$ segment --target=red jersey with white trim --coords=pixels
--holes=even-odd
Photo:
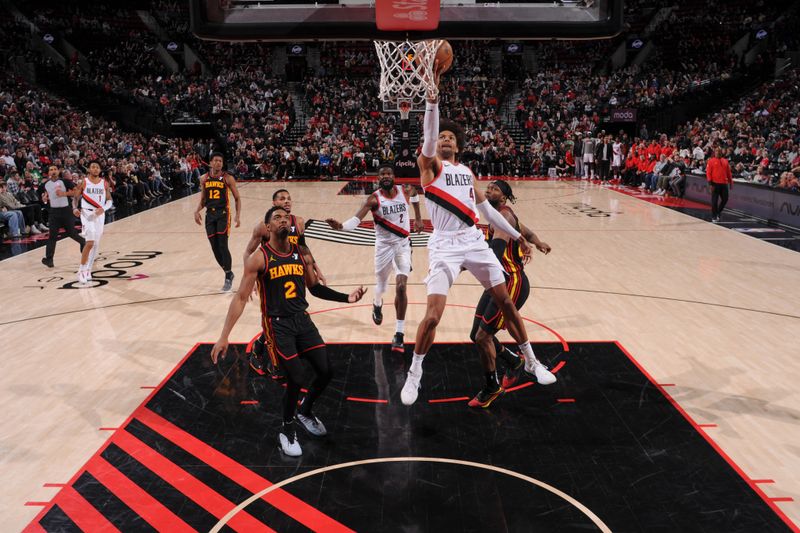
[[[100,208],[106,203],[106,196],[105,181],[101,178],[98,183],[93,183],[91,179],[87,177],[85,181],[85,186],[82,193],[81,202],[81,207],[85,209],[93,209]]]
[[[428,186],[424,187],[427,208],[430,215],[434,230],[449,232],[459,231],[475,226],[479,219],[475,201],[474,182],[474,175],[468,166],[461,164],[454,164],[447,161],[442,161],[442,167],[438,175]]]
[[[385,196],[383,190],[379,188],[374,194],[379,204],[371,211],[375,225],[376,241],[387,243],[394,243],[408,238],[410,232],[409,207],[405,194],[401,185],[395,185],[396,194],[393,199]]]

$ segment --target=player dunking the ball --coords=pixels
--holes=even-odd
[[[228,241],[230,230],[230,217],[229,192],[234,197],[236,213],[234,218],[235,226],[240,227],[241,202],[235,180],[231,175],[223,171],[224,158],[221,153],[215,152],[210,156],[208,173],[201,176],[200,181],[200,202],[194,214],[195,223],[202,225],[201,212],[205,207],[206,211],[205,225],[207,235],[216,260],[225,273],[225,279],[222,291],[231,291],[234,276],[232,269],[232,260],[228,245]]]
[[[505,390],[514,385],[519,378],[519,371],[523,365],[523,359],[501,344],[495,335],[498,331],[505,328],[505,320],[490,292],[485,291],[481,297],[476,309],[470,338],[476,343],[486,378],[486,385],[469,403],[469,407],[478,407],[487,408]],[[499,260],[507,276],[507,292],[518,311],[527,300],[530,292],[529,281],[524,271],[525,258],[519,249],[518,243],[510,239],[508,234],[490,224],[489,229],[489,246]],[[505,180],[496,180],[487,186],[485,196],[492,206],[518,231],[542,253],[548,254],[552,248],[546,243],[541,241],[530,229],[520,223],[515,213],[507,204],[516,201],[511,187]],[[498,356],[507,364],[503,382],[499,384],[495,364]],[[548,380],[552,374],[542,374],[546,379],[543,384],[552,383],[556,379]]]
[[[291,215],[281,207],[273,206],[264,217],[270,232],[269,241],[262,245],[246,260],[242,282],[231,302],[220,338],[212,349],[211,358],[214,363],[226,353],[230,332],[242,313],[256,282],[258,281],[263,325],[270,330],[280,362],[287,376],[286,390],[283,401],[283,424],[278,437],[280,449],[288,456],[302,455],[302,448],[297,440],[294,424],[295,419],[310,435],[321,437],[327,434],[325,426],[312,412],[314,403],[330,382],[333,373],[324,342],[307,312],[306,288],[318,298],[334,301],[354,303],[361,299],[366,290],[361,286],[347,295],[320,284],[310,264],[310,254],[304,253],[298,245],[288,242]],[[301,359],[308,361],[314,369],[315,378],[298,409],[297,405],[303,376]]]
[[[426,282],[428,295],[426,313],[417,330],[415,349],[405,383],[401,392],[401,400],[406,406],[416,402],[423,372],[422,365],[425,356],[433,343],[437,326],[443,314],[449,290],[462,269],[468,270],[489,292],[503,315],[510,333],[517,343],[525,359],[525,370],[536,375],[540,383],[554,382],[555,378],[534,355],[520,316],[506,288],[505,274],[497,258],[488,247],[483,234],[476,226],[479,213],[496,229],[509,235],[510,240],[517,242],[523,255],[530,256],[530,243],[487,201],[482,192],[474,187],[474,175],[466,165],[458,163],[457,156],[463,145],[463,132],[460,126],[448,120],[439,120],[438,95],[434,98],[428,95],[423,125],[424,137],[422,152],[418,159],[421,182],[434,231],[429,243],[429,272]],[[442,70],[437,59],[434,63],[434,82],[438,85]]]
[[[249,358],[250,367],[259,375],[269,374],[273,379],[282,379],[283,377],[279,372],[277,358],[268,330],[264,329],[253,345]],[[310,255],[310,251],[305,241],[305,223],[304,218],[291,214],[292,204],[292,197],[287,189],[279,189],[272,194],[273,206],[281,206],[290,216],[290,222],[288,238],[290,243],[299,245],[302,251]],[[245,250],[244,261],[261,245],[269,241],[269,226],[262,220],[255,225]],[[313,269],[320,283],[326,285],[326,280],[317,262],[313,260]]]
[[[378,172],[379,189],[369,196],[354,216],[342,223],[331,218],[325,220],[333,229],[351,231],[356,228],[367,213],[371,211],[375,226],[375,269],[376,281],[372,317],[374,324],[379,325],[383,322],[382,307],[382,296],[387,290],[390,273],[393,267],[396,277],[396,291],[394,304],[396,312],[396,332],[392,340],[392,350],[402,352],[404,348],[404,326],[407,303],[406,285],[411,268],[410,215],[408,207],[410,202],[414,209],[415,231],[422,232],[422,224],[418,196],[415,187],[395,185],[393,168],[389,166],[382,166]]]

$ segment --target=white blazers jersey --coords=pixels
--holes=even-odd
[[[424,188],[427,208],[435,231],[444,232],[457,232],[474,226],[479,220],[475,201],[474,182],[474,175],[468,166],[461,164],[454,164],[447,161],[442,161],[442,167],[438,175],[428,186]]]
[[[93,183],[87,176],[81,199],[81,205],[82,209],[86,209],[93,210],[98,208],[102,208],[106,201],[106,195],[105,182],[102,178],[97,184]]]
[[[389,198],[385,196],[380,188],[374,194],[378,201],[378,206],[372,210],[372,214],[375,225],[376,241],[385,242],[394,242],[403,239],[407,239],[410,233],[409,210],[409,206],[405,194],[401,185],[395,185],[396,193],[395,198]]]

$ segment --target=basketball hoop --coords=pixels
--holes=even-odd
[[[386,103],[397,105],[403,119],[407,118],[408,112],[413,107],[419,108],[424,107],[424,103],[427,97],[436,98],[438,94],[438,88],[434,82],[433,66],[437,51],[443,40],[407,41],[374,41],[381,68],[379,97]],[[408,109],[405,113],[400,106],[408,103]]]

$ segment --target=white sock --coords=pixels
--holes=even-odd
[[[403,320],[398,320],[400,319],[396,320],[396,332],[405,334],[404,333],[404,325],[405,321]]]
[[[535,355],[532,349],[530,342],[518,345],[527,363],[528,362],[534,363],[539,361],[538,360]]]
[[[380,296],[376,295],[374,296],[373,303],[374,305],[380,307],[382,306],[382,299]]]
[[[426,354],[418,354],[414,351],[413,355],[410,370],[412,372],[415,374],[422,374],[422,363]]]

